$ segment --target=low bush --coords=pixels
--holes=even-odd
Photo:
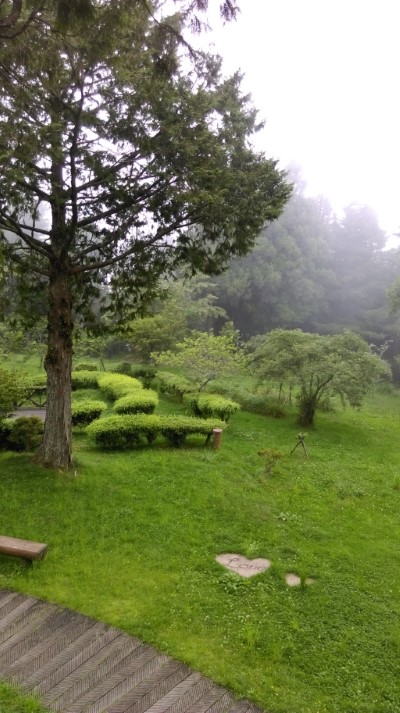
[[[88,426],[87,431],[89,437],[93,439],[96,444],[104,448],[113,449],[121,449],[137,445],[144,436],[150,445],[160,432],[161,426],[160,417],[153,414],[131,414],[129,415],[116,415],[105,417],[94,422]]]
[[[96,444],[104,448],[119,449],[131,447],[136,445],[145,439],[150,444],[160,435],[164,436],[170,443],[176,447],[182,446],[187,436],[193,434],[199,434],[207,436],[207,441],[214,428],[223,428],[225,424],[215,419],[202,419],[189,416],[172,416],[148,414],[132,414],[130,415],[118,415],[106,417],[93,422],[87,428],[87,432]]]
[[[122,397],[133,391],[144,388],[139,380],[123,374],[105,372],[98,375],[97,381],[98,385],[105,396],[113,401]]]
[[[193,392],[194,384],[189,381],[184,377],[168,372],[157,372],[157,388],[161,393],[176,397],[180,400],[182,400],[184,393]]]
[[[38,447],[41,441],[44,429],[44,422],[39,418],[34,416],[32,417],[21,417],[14,420],[11,432],[8,438],[9,448],[18,451],[33,451]]]
[[[98,373],[94,371],[87,370],[83,371],[73,371],[71,375],[71,382],[72,390],[90,388],[98,388]]]
[[[112,369],[112,373],[125,374],[123,375],[133,376],[132,371],[132,365],[130,362],[124,361]]]
[[[99,400],[86,399],[72,404],[72,425],[78,427],[86,426],[101,416],[102,412],[107,408],[107,404]]]
[[[161,429],[162,434],[174,447],[181,447],[185,441],[187,436],[193,434],[200,434],[206,436],[208,441],[214,428],[220,428],[223,430],[226,424],[214,418],[207,419],[190,416],[178,416],[172,416],[164,417]]]
[[[189,410],[196,416],[201,416],[200,412],[198,408],[198,404],[199,392],[191,392],[183,394],[182,400],[185,407]]]
[[[29,389],[38,388],[42,388],[47,386],[47,375],[44,371],[43,373],[26,375],[23,377],[24,385]]]
[[[0,450],[6,450],[10,448],[9,439],[10,434],[11,434],[14,422],[12,419],[4,419],[0,421]]]
[[[98,371],[98,367],[96,365],[84,363],[81,363],[74,366],[74,371]]]
[[[185,394],[183,397],[184,404],[196,415],[204,418],[213,417],[221,419],[227,423],[232,414],[240,410],[240,404],[217,394],[199,393],[195,394],[191,394]]]
[[[132,368],[132,376],[141,380],[142,383],[145,388],[150,388],[153,384],[154,380],[157,375],[157,369],[153,366],[149,365],[147,366],[141,366]]]
[[[112,410],[119,414],[151,413],[153,413],[158,403],[158,396],[157,392],[147,389],[137,389],[129,393],[116,401]]]

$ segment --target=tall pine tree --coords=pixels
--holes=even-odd
[[[183,61],[182,38],[191,13],[162,19],[163,2],[153,1],[151,14],[146,3],[112,0],[93,3],[91,22],[82,24],[77,20],[62,31],[54,4],[45,4],[39,23],[32,23],[11,42],[6,43],[0,77],[0,224],[5,278],[18,277],[27,294],[38,286],[48,294],[48,347],[45,363],[48,380],[47,418],[39,458],[44,465],[67,469],[71,462],[71,413],[70,380],[75,313],[90,312],[90,303],[102,284],[106,286],[107,308],[116,324],[135,314],[144,301],[155,294],[159,277],[184,265],[192,273],[200,271],[211,274],[221,272],[230,256],[248,253],[263,223],[277,217],[291,192],[275,162],[252,150],[249,139],[257,127],[255,110],[241,92],[239,74],[224,80],[218,58],[189,51]],[[39,216],[49,221],[45,227]]]

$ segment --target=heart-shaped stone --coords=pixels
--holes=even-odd
[[[216,561],[229,570],[247,578],[258,574],[266,570],[271,566],[271,562],[267,559],[259,558],[252,560],[250,560],[243,556],[235,554],[228,553],[216,556]]]

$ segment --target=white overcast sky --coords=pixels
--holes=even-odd
[[[219,0],[209,0],[209,21],[213,29],[200,43],[213,44],[213,49],[223,57],[226,74],[241,68],[245,75],[243,87],[252,94],[254,104],[266,122],[265,129],[257,136],[256,145],[269,156],[279,159],[282,169],[292,162],[300,164],[309,195],[325,194],[336,211],[352,202],[367,203],[377,214],[381,227],[389,234],[400,231],[400,0],[239,0],[241,14],[236,22],[223,25],[218,18]]]

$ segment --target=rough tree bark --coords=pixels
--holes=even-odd
[[[41,464],[65,470],[69,468],[72,462],[71,453],[72,428],[71,417],[71,376],[73,345],[72,337],[73,329],[71,290],[67,271],[58,270],[50,277],[49,292],[48,345],[45,361],[45,367],[47,374],[47,407],[44,434],[42,443],[38,451],[37,458]]]

